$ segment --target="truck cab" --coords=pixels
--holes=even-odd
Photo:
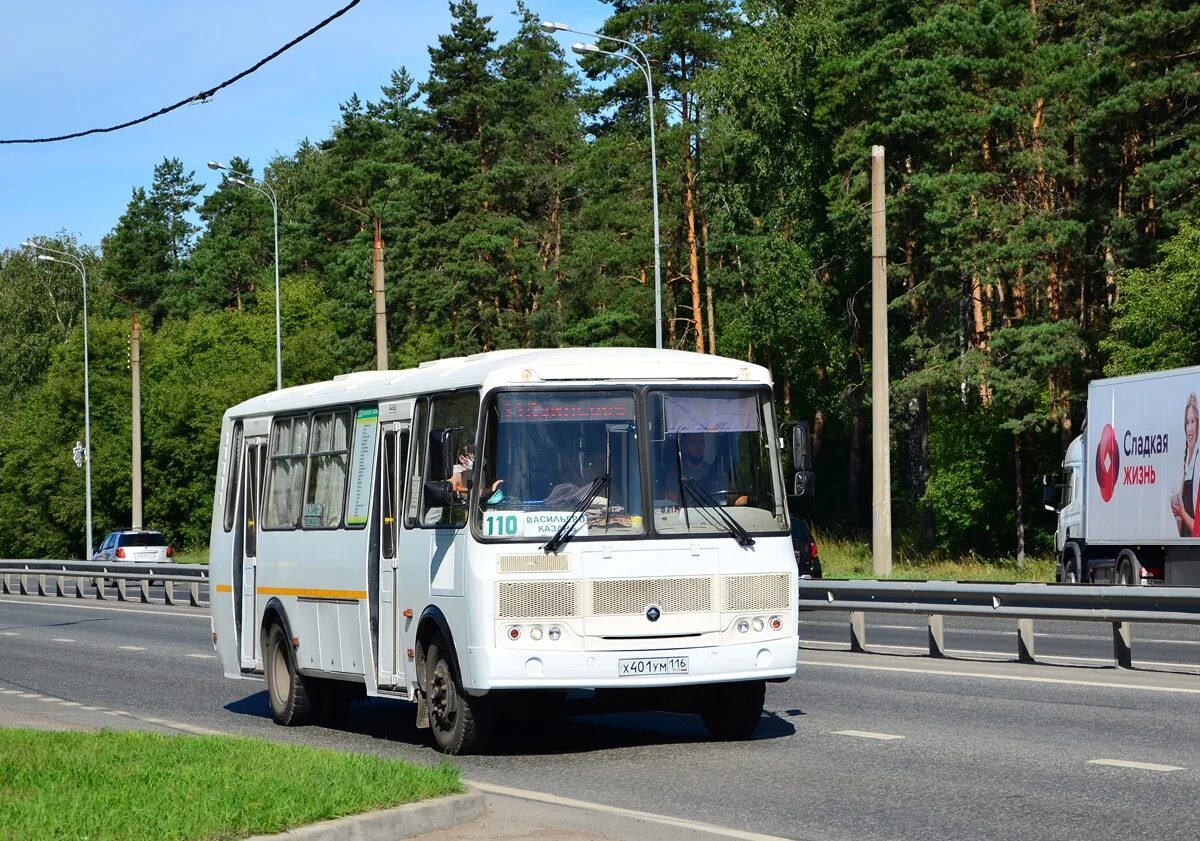
[[[1072,539],[1078,540],[1083,534],[1084,443],[1083,436],[1078,436],[1069,445],[1063,460],[1061,482],[1058,489],[1057,525],[1055,535],[1056,564],[1057,580],[1068,583],[1077,583],[1080,579],[1080,555],[1078,543],[1072,544]]]

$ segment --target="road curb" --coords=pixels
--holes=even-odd
[[[390,841],[414,837],[466,823],[483,816],[486,810],[486,798],[481,792],[469,788],[468,793],[408,804],[398,807],[303,826],[278,834],[253,836],[246,841]]]

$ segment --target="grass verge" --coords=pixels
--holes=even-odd
[[[1055,580],[1055,563],[1052,557],[1027,557],[1022,566],[1014,558],[984,559],[974,557],[954,558],[931,556],[920,558],[907,555],[901,551],[895,551],[892,579],[1017,582],[1051,582]],[[824,576],[828,578],[845,578],[874,579],[870,543],[864,541],[844,539],[817,532],[814,536],[818,545]]]
[[[463,791],[458,771],[448,764],[423,769],[403,761],[232,737],[169,736],[137,732],[47,732],[0,728],[0,839],[30,841],[48,839],[210,841],[281,832],[288,828]]]

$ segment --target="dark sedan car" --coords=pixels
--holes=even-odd
[[[791,538],[800,578],[822,578],[822,570],[817,545],[803,519],[794,515],[791,520]]]

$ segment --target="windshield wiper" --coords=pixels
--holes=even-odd
[[[547,543],[541,547],[546,553],[554,553],[573,536],[577,517],[586,510],[610,482],[611,474],[605,473],[595,479],[586,494],[568,516],[566,520]]]
[[[740,523],[727,512],[711,494],[700,486],[693,478],[681,478],[681,486],[689,494],[701,502],[704,507],[711,510],[722,522],[730,536],[734,538],[741,547],[749,547],[755,544],[754,540]]]

